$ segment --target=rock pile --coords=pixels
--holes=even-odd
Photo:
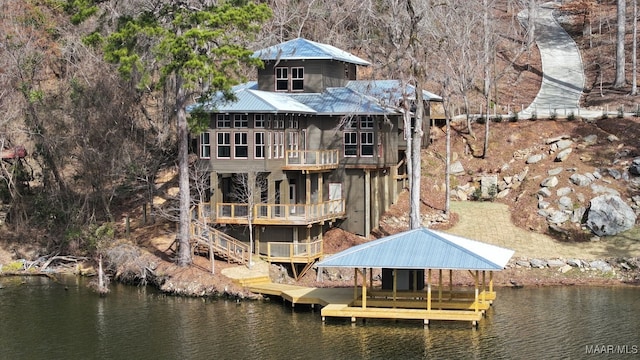
[[[615,258],[591,260],[577,259],[555,259],[521,258],[510,261],[506,268],[544,269],[557,269],[557,271],[564,274],[573,271],[587,272],[591,271],[605,273],[609,273],[612,275],[619,275],[624,280],[634,282],[639,280],[640,272],[640,258]]]
[[[573,139],[566,134],[544,140],[542,144],[514,152],[511,163],[502,165],[499,176],[495,174],[480,175],[473,178],[471,182],[457,186],[451,193],[459,200],[502,198],[517,190],[525,180],[537,181],[528,177],[533,168],[543,166],[550,167],[545,178],[539,180],[539,190],[533,195],[537,197],[537,214],[545,219],[551,229],[562,232],[567,228],[580,228],[587,230],[598,236],[614,235],[630,229],[635,225],[640,209],[640,196],[623,199],[621,194],[611,185],[615,182],[624,182],[623,187],[640,190],[640,157],[631,158],[629,151],[622,150],[615,153],[610,167],[594,168],[587,172],[579,173],[577,168],[562,166],[570,157],[575,155],[574,149],[583,149],[598,143],[598,136],[589,135],[579,139]],[[508,173],[512,163],[523,161],[524,169],[513,175],[501,175]],[[593,159],[585,153],[579,158],[584,164]],[[607,141],[611,143],[620,140],[614,136],[608,136]],[[465,172],[460,169],[462,165],[457,164],[458,174]],[[614,148],[612,144],[612,149],[622,149],[621,145]],[[567,179],[567,172],[572,174]],[[492,193],[490,188],[496,188]]]

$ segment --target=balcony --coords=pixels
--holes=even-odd
[[[308,225],[333,220],[344,217],[345,213],[345,207],[344,200],[341,199],[337,200],[332,200],[317,204],[257,204],[253,205],[252,219],[252,224],[257,225]],[[248,224],[248,205],[239,203],[216,203],[215,210],[208,215],[212,222],[222,224]],[[209,213],[204,208],[209,207],[205,205],[198,211],[202,214]]]
[[[282,170],[300,170],[317,171],[337,169],[340,159],[338,150],[287,150],[285,153],[285,164]]]
[[[301,242],[297,243],[283,242],[268,242],[263,244],[261,243],[260,253],[266,255],[265,259],[270,262],[311,263],[323,256],[323,241],[321,240],[311,242]]]

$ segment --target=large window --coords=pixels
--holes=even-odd
[[[217,158],[231,158],[231,150],[230,133],[226,132],[219,132],[217,135]]]
[[[275,76],[276,80],[275,87],[276,91],[304,91],[304,67],[294,67],[290,68],[284,67],[275,67]]]
[[[366,157],[372,157],[374,154],[374,133],[372,132],[361,132],[360,135],[360,155]]]
[[[248,134],[245,132],[235,132],[234,135],[234,158],[248,158]]]
[[[254,144],[255,148],[254,153],[254,157],[257,159],[263,159],[265,156],[265,133],[263,132],[257,132],[255,133],[254,134]]]
[[[201,133],[200,138],[199,157],[202,159],[209,159],[211,156],[211,149],[210,134],[207,132],[203,132],[205,133]]]
[[[358,155],[358,133],[356,132],[345,132],[344,135],[344,155],[347,157],[354,157]]]
[[[278,67],[275,69],[276,73],[276,91],[288,91],[289,89],[288,85],[289,81],[288,68],[284,67]]]
[[[344,157],[354,157],[358,156],[365,157],[373,157],[375,153],[375,141],[374,122],[374,118],[371,116],[359,116],[356,118],[349,118],[344,124]]]
[[[283,132],[273,132],[273,154],[272,158],[276,159],[285,157],[284,156],[284,145],[285,147],[284,141],[285,133]]]
[[[291,68],[291,90],[294,91],[300,91],[304,90],[304,68],[300,67],[296,67],[298,68]]]

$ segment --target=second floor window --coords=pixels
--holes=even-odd
[[[291,152],[290,157],[297,158],[299,155],[298,151],[299,149],[299,133],[297,132],[289,132],[288,135],[288,148]]]
[[[217,135],[217,158],[230,158],[231,154],[231,150],[230,133],[226,132],[219,132]]]
[[[285,142],[284,140],[285,134],[284,132],[273,132],[273,149],[272,147],[273,153],[272,158],[275,159],[284,158]]]
[[[286,67],[275,67],[275,81],[276,79],[275,87],[276,91],[304,91],[304,67],[294,67],[290,68]]]
[[[356,132],[345,132],[344,135],[344,153],[345,157],[354,157],[358,155],[358,133]]]
[[[361,132],[360,135],[360,156],[367,157],[372,157],[374,154],[374,133],[372,132]]]
[[[207,132],[205,132],[200,134],[200,150],[199,157],[202,159],[209,159],[211,156],[211,149],[210,134]]]
[[[300,91],[304,90],[304,68],[300,67],[296,67],[298,68],[291,68],[291,90],[294,91]]]
[[[254,134],[254,144],[255,148],[254,153],[254,157],[257,159],[263,159],[265,156],[265,133],[263,132],[257,132],[255,133]]]
[[[248,134],[245,132],[238,132],[234,134],[234,158],[248,158]]]
[[[288,68],[284,67],[279,67],[275,69],[276,73],[276,91],[288,91],[289,89],[288,85],[289,81]]]

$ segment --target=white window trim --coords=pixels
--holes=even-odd
[[[211,157],[211,137],[210,133],[206,132],[204,132],[200,134],[199,141],[199,155],[200,159],[210,159]],[[204,155],[207,154],[208,152],[208,155]],[[207,151],[204,150],[206,149]]]
[[[359,138],[358,140],[360,141],[359,148],[359,155],[362,157],[374,157],[375,153],[375,135],[373,131],[368,131],[364,132],[364,131],[359,133]],[[371,147],[371,154],[369,155],[364,155],[364,153],[363,149],[366,145]],[[363,142],[362,139],[363,135],[369,135],[370,133],[370,142]]]
[[[343,137],[344,146],[343,153],[345,157],[357,157],[358,155],[359,148],[358,139],[359,134],[357,132],[353,131],[346,131],[348,132],[344,132]],[[355,143],[351,143],[351,142],[347,143],[347,139],[345,135],[350,134],[350,137],[355,134]],[[347,154],[347,146],[351,147],[355,146],[356,152],[356,154]]]
[[[229,132],[218,132],[216,135],[216,158],[219,159],[230,159],[231,157],[231,133]],[[229,156],[219,156],[220,152],[219,150],[221,146],[227,147],[229,150]],[[224,135],[226,134],[227,135],[228,143],[220,143],[220,135]]]
[[[216,123],[216,127],[220,129],[226,129],[231,127],[231,118],[229,114],[217,114]]]
[[[246,114],[234,114],[234,118],[233,123],[234,128],[248,128],[248,115]]]
[[[255,132],[254,135],[254,158],[257,159],[264,159],[265,157],[265,132]],[[258,142],[258,137],[260,136],[261,138],[261,142]],[[256,155],[260,152],[261,152],[263,156],[260,156]],[[257,151],[260,149],[261,151]]]
[[[236,159],[247,159],[249,155],[248,133],[246,132],[236,132],[234,133],[233,142],[233,158]],[[247,155],[245,156],[238,156],[238,149],[240,148],[242,147],[246,148],[246,151]],[[244,134],[244,143],[237,141],[235,141],[239,138],[236,136],[239,136],[241,141]]]

